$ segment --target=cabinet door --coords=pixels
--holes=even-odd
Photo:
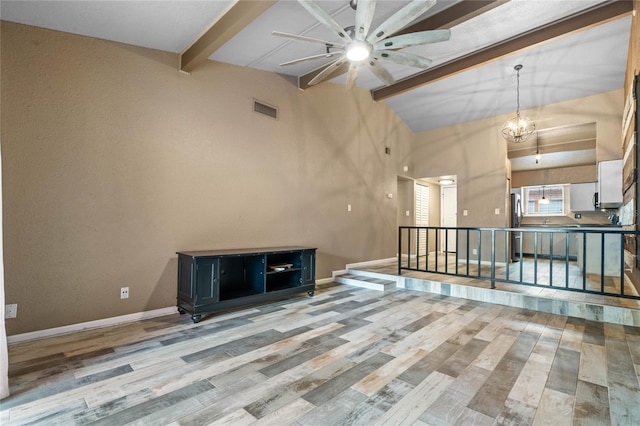
[[[553,238],[553,257],[566,257],[567,251],[567,234],[563,232],[556,232],[558,233],[549,234],[549,238]],[[547,247],[549,247],[549,240],[547,240]],[[547,248],[547,254],[549,254],[549,248]],[[570,235],[569,240],[570,242]]]
[[[219,258],[202,258],[197,260],[196,269],[196,290],[195,305],[204,305],[217,302],[218,300],[219,272]]]
[[[302,256],[302,278],[303,284],[315,284],[315,250],[304,250]]]
[[[191,257],[183,255],[179,255],[178,260],[178,281],[177,296],[178,300],[191,303],[195,300],[196,290],[195,281],[195,260]]]
[[[596,182],[592,182],[588,183],[570,184],[570,208],[572,212],[595,211],[594,199],[594,195],[596,191]]]
[[[621,205],[623,200],[622,197],[622,172],[623,164],[622,160],[611,160],[598,162],[599,202],[604,207],[612,207]]]

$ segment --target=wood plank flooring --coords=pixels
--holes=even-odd
[[[314,298],[296,297],[274,303],[212,315],[193,325],[189,317],[176,314],[150,320],[10,345],[9,351],[11,396],[0,403],[0,425],[44,424],[165,425],[245,424],[268,425],[350,425],[556,424],[640,425],[640,328],[593,321],[406,290],[379,291],[336,285],[319,288]]]

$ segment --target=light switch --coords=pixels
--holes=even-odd
[[[352,211],[352,207],[351,204],[348,204],[347,208],[348,212],[351,212]]]
[[[410,211],[408,210],[406,210],[405,214],[406,216],[410,216]]]
[[[500,214],[500,210],[501,209],[497,208],[495,210],[495,215],[499,215]]]
[[[463,210],[463,216],[468,216],[468,210],[464,209],[466,210]]]

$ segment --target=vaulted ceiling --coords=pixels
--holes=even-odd
[[[523,64],[520,81],[521,110],[623,88],[633,5],[631,0],[438,0],[436,5],[400,32],[411,32],[442,28],[451,28],[451,38],[447,41],[406,48],[402,50],[432,59],[432,66],[425,70],[390,63],[384,65],[398,82],[386,87],[366,69],[360,71],[356,86],[370,91],[374,100],[385,102],[416,132],[457,124],[511,112],[516,109],[516,77],[513,66]],[[267,1],[226,0],[204,1],[47,1],[3,0],[0,4],[0,18],[4,20],[156,49],[180,53],[182,71],[192,71],[208,59],[288,75],[304,90],[320,90],[323,84],[345,84],[345,69],[339,69],[330,80],[309,88],[308,83],[332,59],[322,58],[284,67],[278,64],[295,59],[325,53],[325,46],[272,36],[273,30],[333,41],[336,36],[312,16],[295,0]],[[316,0],[317,4],[344,28],[354,24],[355,13],[347,0]],[[405,5],[407,1],[382,0],[377,2],[373,23],[374,28]]]

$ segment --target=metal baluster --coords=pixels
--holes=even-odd
[[[604,253],[605,255],[605,247],[604,232],[600,231],[601,241],[601,273],[600,277],[601,285],[601,293],[604,293],[604,281],[605,261],[604,263],[605,258]]]
[[[553,287],[553,238],[555,234],[554,232],[550,232],[549,235],[549,286]]]
[[[624,233],[620,233],[620,254],[621,252],[620,261],[620,294],[624,296],[624,291],[625,275],[624,264],[625,242],[625,235]]]

